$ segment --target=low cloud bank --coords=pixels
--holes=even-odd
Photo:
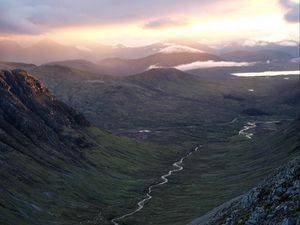
[[[255,63],[243,62],[239,62],[221,61],[214,61],[211,60],[207,61],[199,61],[187,64],[184,64],[176,66],[175,68],[181,70],[185,71],[190,70],[202,68],[206,68],[221,67],[235,67],[250,66],[254,64]]]

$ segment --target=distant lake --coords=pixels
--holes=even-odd
[[[254,72],[232,73],[231,75],[242,77],[248,77],[265,76],[279,76],[296,75],[300,75],[300,71],[299,70],[297,71],[270,71],[258,72]]]

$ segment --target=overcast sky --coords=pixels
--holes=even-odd
[[[92,42],[115,43],[143,43],[152,42],[175,38],[183,38],[209,42],[228,41],[238,39],[262,39],[273,41],[288,39],[297,39],[299,35],[299,2],[294,0],[176,0],[58,0],[0,0],[0,38],[30,41],[48,37],[61,42],[76,43]]]

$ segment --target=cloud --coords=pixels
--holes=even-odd
[[[27,19],[27,16],[31,14],[33,10],[29,7],[14,8],[17,7],[11,2],[13,1],[8,1],[0,0],[0,32],[3,33],[32,34],[43,33],[44,29],[31,22]]]
[[[223,67],[235,67],[250,66],[254,64],[255,63],[243,62],[239,62],[221,61],[214,61],[210,60],[208,61],[199,61],[187,64],[184,64],[176,66],[175,68],[180,70],[185,71],[196,69],[204,68]]]
[[[295,2],[291,0],[279,0],[280,4],[284,7],[286,11],[284,17],[286,21],[293,23],[299,23],[300,17],[300,4],[299,2]]]
[[[15,18],[9,19],[5,18],[5,19],[0,18],[0,32],[6,34],[38,34],[43,33],[43,28],[36,26],[28,21],[21,18]]]
[[[50,31],[55,28],[73,26],[77,26],[94,25],[98,26],[140,21],[150,21],[144,26],[151,28],[173,25],[180,25],[185,21],[170,19],[174,15],[182,13],[183,7],[185,14],[200,12],[198,9],[204,9],[218,3],[223,1],[217,0],[213,2],[209,0],[201,0],[197,1],[193,0],[163,0],[165,1],[157,0],[88,0],[84,1],[76,0],[72,1],[68,0],[0,0],[0,33],[23,33],[27,34],[34,33],[42,33]]]
[[[160,18],[153,20],[150,21],[144,25],[144,28],[149,29],[158,29],[170,27],[182,26],[187,24],[187,21],[183,19],[182,20],[174,19],[167,17],[162,17],[164,18]]]

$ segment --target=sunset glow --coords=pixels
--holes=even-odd
[[[96,8],[101,8],[101,2],[90,1],[89,6],[82,11],[75,12],[80,9],[80,6],[74,6],[74,12],[68,10],[69,3],[63,0],[58,9],[57,15],[48,8],[56,7],[49,2],[41,4],[36,1],[22,1],[23,6],[20,10],[24,11],[24,16],[20,14],[23,23],[28,26],[23,26],[21,31],[13,21],[15,16],[13,13],[19,9],[8,8],[14,5],[9,3],[4,16],[11,17],[11,20],[0,23],[0,34],[1,39],[11,39],[26,44],[47,37],[64,44],[68,44],[83,45],[88,43],[116,44],[121,43],[127,45],[141,45],[154,42],[171,40],[176,39],[185,39],[213,44],[216,43],[247,39],[269,41],[295,40],[299,39],[298,21],[289,21],[286,16],[290,8],[299,6],[296,1],[282,1],[274,0],[218,1],[211,2],[205,1],[198,3],[194,2],[187,7],[180,8],[183,4],[176,0],[173,5],[163,4],[160,6],[159,2],[154,1],[151,8],[144,7],[142,11],[138,5],[130,4],[124,8],[112,8],[108,7],[107,10],[117,11],[114,18],[108,14],[105,18],[100,18],[101,13],[105,8],[101,9],[98,15],[92,7],[94,2]],[[28,8],[30,4],[32,8],[39,7],[41,11],[45,10],[46,15],[34,15]],[[69,23],[69,21],[75,16],[75,22]],[[132,15],[127,12],[128,10],[133,11]],[[57,21],[60,16],[62,21]]]

